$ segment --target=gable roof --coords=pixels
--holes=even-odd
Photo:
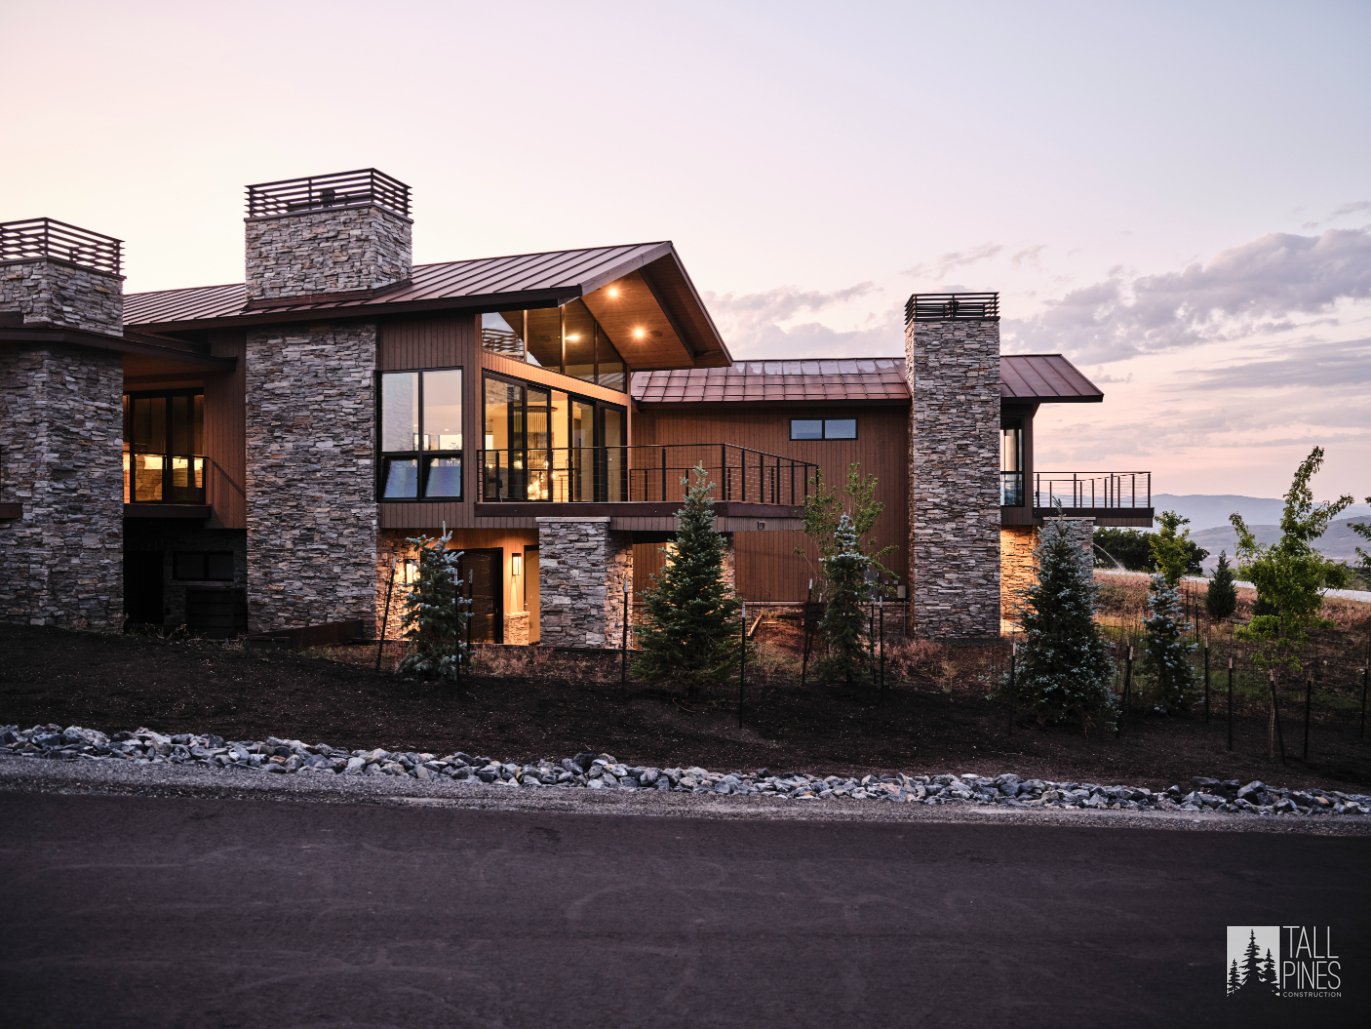
[[[726,368],[672,370],[634,374],[631,393],[640,404],[752,402],[908,403],[910,397],[903,358],[868,358],[742,361]],[[1103,394],[1062,355],[1007,355],[1000,358],[1001,400],[1031,403],[1102,401]]]
[[[268,324],[315,319],[323,312],[358,316],[461,309],[507,309],[556,305],[591,295],[611,283],[627,280],[625,288],[640,311],[649,307],[659,312],[660,325],[652,329],[645,347],[658,349],[637,367],[679,367],[678,354],[700,365],[722,364],[732,359],[669,240],[652,243],[511,255],[413,266],[410,281],[389,288],[360,293],[249,301],[244,283],[130,294],[125,297],[124,324],[166,332],[188,331],[226,325]]]

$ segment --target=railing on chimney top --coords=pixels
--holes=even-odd
[[[250,217],[265,217],[373,205],[408,218],[410,207],[410,187],[396,179],[373,168],[359,170],[263,183],[247,186],[247,209]]]
[[[38,218],[0,223],[0,262],[27,261],[46,259],[57,260],[116,275],[121,274],[121,240],[49,218]]]

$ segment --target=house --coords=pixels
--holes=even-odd
[[[1005,590],[1031,572],[1031,535],[1056,499],[1079,524],[1151,524],[1148,474],[1061,475],[1036,470],[1031,425],[1042,403],[1102,401],[1102,395],[1062,356],[1000,357],[996,294],[916,295],[909,300],[904,359],[735,362],[669,241],[412,265],[409,186],[374,169],[247,186],[245,282],[122,296],[122,241],[48,219],[0,224],[0,556],[0,619],[116,631],[128,621],[226,635],[350,621],[374,635],[406,576],[407,537],[450,532],[472,592],[477,640],[582,647],[617,646],[624,608],[662,557],[688,468],[703,464],[716,486],[717,527],[730,539],[731,573],[747,600],[800,601],[814,572],[801,530],[803,505],[817,469],[836,482],[853,460],[878,477],[885,510],[875,532],[907,603],[909,632],[943,639],[998,635]]]

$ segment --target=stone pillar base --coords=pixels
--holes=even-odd
[[[550,646],[590,649],[619,647],[623,630],[624,602],[632,603],[632,543],[628,534],[610,532],[608,517],[541,517],[537,519],[539,535],[540,643]]]

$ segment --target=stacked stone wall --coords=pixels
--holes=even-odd
[[[375,616],[378,518],[374,478],[374,377],[377,332],[372,323],[346,323],[260,330],[249,334],[246,346],[247,541],[250,631],[266,631],[352,619],[372,622]]]
[[[1025,591],[1036,582],[1036,566],[1034,554],[1037,543],[1037,529],[1031,526],[1002,527],[1000,535],[1001,551],[1001,618],[1017,622]]]
[[[247,219],[245,229],[247,294],[251,300],[377,289],[407,280],[411,273],[411,220],[379,207],[367,206]]]
[[[25,324],[49,324],[113,335],[122,335],[123,313],[122,276],[50,260],[33,260],[0,264],[0,311],[18,312]]]
[[[948,321],[913,322],[906,330],[906,371],[912,397],[910,443],[910,611],[913,635],[936,639],[985,638],[999,635],[1001,609],[999,440],[1000,418],[999,339],[998,321]]]
[[[537,519],[539,529],[540,641],[544,645],[580,648],[618,647],[622,636],[624,588],[627,583],[629,605],[633,604],[632,583],[632,540],[627,534],[610,532],[608,517],[566,518],[546,517]]]
[[[116,353],[57,348],[0,349],[0,502],[22,504],[21,518],[0,521],[0,618],[12,622],[106,631],[119,631],[123,622],[122,362]]]

